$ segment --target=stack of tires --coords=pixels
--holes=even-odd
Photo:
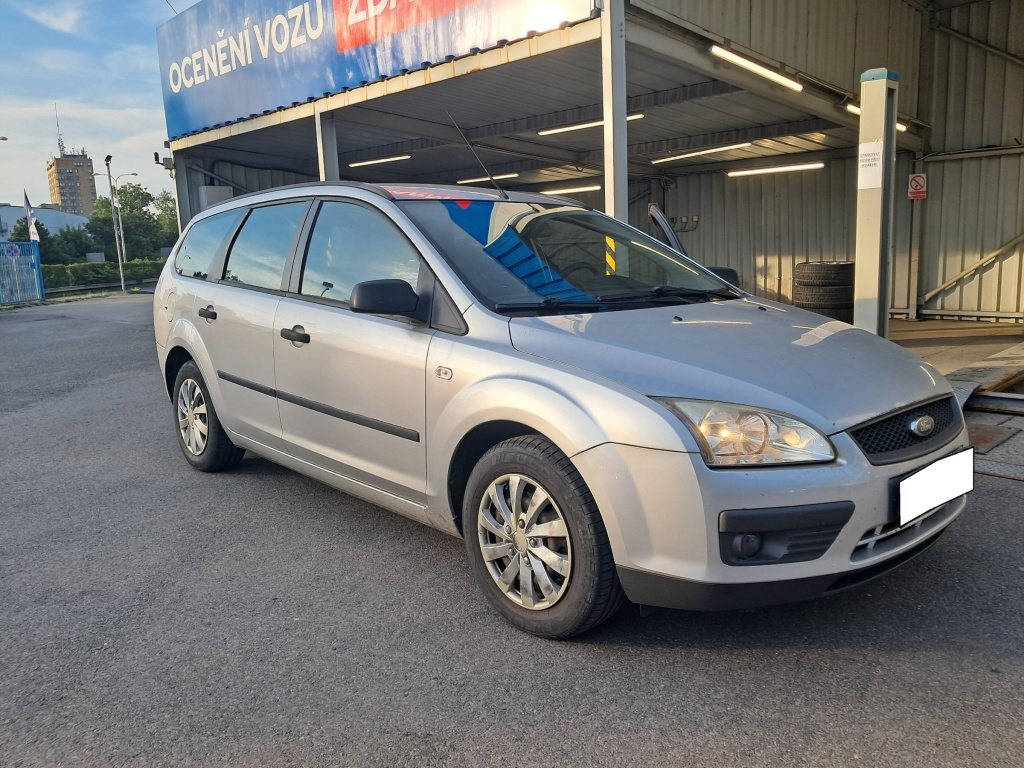
[[[793,302],[796,307],[804,309],[847,323],[853,323],[854,279],[854,261],[840,262],[808,262],[796,264],[794,268],[794,284]]]

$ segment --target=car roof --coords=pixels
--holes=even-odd
[[[493,188],[426,184],[373,184],[350,181],[316,181],[270,188],[233,197],[207,209],[204,213],[230,207],[239,201],[288,191],[294,195],[308,194],[328,194],[331,187],[341,192],[355,188],[367,191],[395,201],[436,200],[491,201],[507,200],[512,202],[551,203],[573,204],[582,207],[587,207],[577,201],[550,195],[528,192],[506,191],[504,195]]]

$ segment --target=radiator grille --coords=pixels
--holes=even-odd
[[[929,453],[947,443],[961,431],[963,423],[961,411],[954,397],[943,399],[913,406],[900,412],[874,421],[850,431],[850,435],[873,464],[884,464],[907,460]],[[935,425],[931,433],[922,437],[910,430],[911,421],[922,416],[929,416],[934,419]]]

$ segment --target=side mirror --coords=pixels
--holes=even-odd
[[[419,320],[417,308],[420,299],[408,282],[397,279],[383,279],[359,283],[353,289],[350,299],[350,310],[356,313],[404,316]]]
[[[738,274],[735,269],[726,267],[711,266],[706,268],[711,272],[728,283],[734,286],[739,286],[739,279]]]

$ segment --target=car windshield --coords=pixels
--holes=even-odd
[[[595,312],[736,298],[743,295],[667,246],[611,218],[588,209],[560,204],[465,200],[417,200],[398,203],[430,239],[480,301],[494,311],[510,314]]]

